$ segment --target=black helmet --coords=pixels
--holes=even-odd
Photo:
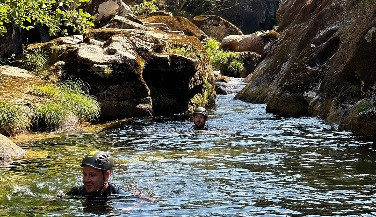
[[[193,115],[200,114],[205,115],[203,116],[207,117],[207,112],[205,108],[203,107],[197,107],[194,111]]]
[[[85,166],[85,165],[93,167],[97,169],[104,170],[104,171],[111,170],[113,169],[114,163],[113,157],[108,154],[108,153],[101,151],[92,151],[83,158],[81,165],[81,167]]]

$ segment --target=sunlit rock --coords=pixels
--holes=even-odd
[[[265,46],[266,46],[270,43],[274,42],[276,40],[280,37],[279,33],[278,33],[273,30],[269,30],[271,31],[260,31],[247,35],[230,35],[225,37],[221,42],[221,48],[225,50],[228,50],[236,52],[240,52],[244,51],[255,52],[261,55],[265,55]]]
[[[281,38],[271,47],[270,51],[263,61],[259,64],[249,81],[248,85],[238,94],[237,98],[252,102],[267,103],[269,110],[278,113],[285,113],[286,99],[291,100],[293,95],[297,101],[292,104],[305,106],[289,112],[292,116],[304,114],[321,117],[330,123],[338,125],[340,129],[346,129],[365,136],[376,136],[376,119],[374,118],[376,86],[375,62],[376,45],[373,32],[375,27],[376,9],[373,1],[361,2],[353,0],[342,2],[327,0],[313,1],[299,0],[297,1],[282,1],[278,13],[278,22]],[[299,103],[303,99],[306,103]]]
[[[208,56],[201,42],[195,37],[178,34],[165,33],[159,30],[149,31],[138,29],[122,29],[104,28],[90,31],[85,36],[84,42],[75,49],[69,50],[64,54],[65,58],[64,70],[66,77],[76,77],[90,85],[90,93],[95,96],[101,105],[101,119],[115,119],[133,116],[168,115],[185,112],[200,104],[214,104],[215,96],[214,85],[214,78]]]
[[[224,37],[228,36],[229,35],[241,35],[243,34],[241,30],[233,24],[226,20],[218,16],[212,15],[200,15],[202,16],[197,16],[193,18],[192,22],[200,28],[206,34],[210,37],[215,39],[219,41],[222,41]]]
[[[182,32],[186,35],[189,36],[193,36],[197,38],[201,41],[206,39],[207,35],[199,28],[193,23],[186,18],[185,17],[175,16],[153,16],[143,19],[142,18],[142,22],[147,23],[163,23],[172,31]]]
[[[0,167],[6,166],[11,162],[12,158],[17,158],[22,157],[25,153],[25,151],[14,143],[9,139],[3,135],[1,133],[0,136]]]
[[[120,8],[122,5],[122,1],[120,0],[92,0],[88,3],[82,4],[82,8],[91,15],[94,16],[94,23],[98,25],[102,25],[115,16],[119,12]]]

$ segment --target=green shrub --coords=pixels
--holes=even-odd
[[[81,121],[88,120],[92,120],[99,117],[100,113],[100,106],[99,104],[93,97],[84,95],[71,91],[67,91],[69,92],[64,92],[62,98],[62,103],[71,110],[76,117]]]
[[[40,0],[36,1],[28,0],[0,0],[0,36],[3,36],[7,31],[7,23],[22,29],[30,30],[36,26],[44,26],[48,28],[50,36],[59,34],[63,35],[67,35],[69,30],[75,33],[83,33],[88,27],[94,26],[93,22],[93,16],[85,12],[81,9],[75,9],[85,2],[89,2],[89,0],[79,0],[75,1],[71,0]],[[76,6],[76,8],[72,8],[72,4]]]
[[[55,102],[49,102],[44,104],[36,106],[36,116],[35,116],[33,125],[36,130],[42,130],[53,131],[61,128],[65,122],[65,121],[69,115],[70,111],[69,110],[63,103]]]
[[[89,87],[87,84],[80,80],[67,80],[60,84],[60,88],[65,91],[72,91],[86,95],[89,94]]]
[[[242,72],[246,71],[245,70],[244,63],[236,58],[232,60],[231,60],[229,64],[226,69],[226,74],[231,75],[235,77],[240,77]]]
[[[23,57],[22,63],[25,68],[36,73],[38,75],[43,77],[47,75],[48,73],[48,69],[50,61],[49,60],[49,54],[40,48],[37,49],[33,50],[25,53]]]
[[[210,58],[211,66],[212,64],[213,69],[218,70],[220,70],[221,74],[235,77],[239,77],[241,73],[245,70],[244,64],[241,60],[240,56],[235,52],[230,51],[226,51],[220,48],[220,42],[219,42],[214,39],[209,39],[207,43],[205,44],[205,48]]]
[[[205,80],[202,93],[195,94],[191,100],[191,104],[195,106],[194,107],[205,105],[211,105],[213,102],[210,101],[210,99],[213,99],[216,93],[215,94],[215,90],[213,87],[211,83],[206,80]]]
[[[88,89],[82,82],[76,81],[67,81],[58,86],[48,84],[40,86],[34,86],[30,93],[51,99],[47,103],[43,103],[37,106],[34,119],[35,123],[33,127],[37,130],[56,130],[60,128],[74,117],[80,121],[84,121],[93,120],[99,117],[100,113],[100,105],[94,98],[87,94]]]
[[[374,107],[374,102],[369,100],[363,100],[363,101],[359,103],[356,107],[357,112],[360,113],[365,111],[373,107]]]
[[[139,4],[135,4],[134,6],[131,6],[131,9],[134,14],[138,16],[147,16],[150,14],[155,12],[159,10],[158,6],[156,4],[157,1],[155,0],[144,0],[143,2]]]
[[[2,101],[4,102],[0,102],[0,133],[8,136],[25,131],[29,129],[31,124],[31,120],[29,116],[30,112],[30,111],[27,107],[16,105],[10,102],[6,102]]]
[[[215,54],[219,49],[220,51],[220,42],[219,42],[216,40],[211,38],[211,39],[208,40],[204,46],[209,55],[211,55],[211,56]]]
[[[76,81],[68,80],[63,83],[60,87],[63,90],[62,99],[71,110],[73,111],[74,115],[78,117],[80,121],[87,120],[93,120],[99,117],[100,113],[100,105],[94,98],[89,95],[89,88],[84,82],[77,80]]]
[[[37,96],[44,97],[46,97],[52,99],[59,97],[60,91],[60,90],[57,86],[50,84],[45,84],[47,85],[40,86],[36,85],[32,87],[31,93]]]

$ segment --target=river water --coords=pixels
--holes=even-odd
[[[209,131],[191,131],[192,121],[184,118],[145,118],[124,120],[98,133],[78,133],[56,138],[17,144],[34,153],[34,157],[16,161],[8,168],[0,169],[0,216],[255,216],[376,216],[376,197],[375,178],[376,154],[371,147],[370,142],[360,140],[349,132],[340,132],[316,118],[283,118],[265,112],[265,105],[247,103],[234,99],[234,92],[227,95],[218,95],[215,108],[209,110]],[[112,179],[113,183],[120,185],[130,192],[132,196],[116,197],[106,201],[89,201],[55,196],[61,195],[75,185],[80,185],[81,171],[79,164],[84,154],[95,149],[107,150],[114,156],[116,165]],[[240,90],[243,85],[237,80],[229,84]]]

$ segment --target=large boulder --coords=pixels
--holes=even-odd
[[[229,35],[241,35],[243,34],[241,30],[233,24],[222,18],[218,16],[214,15],[200,15],[202,16],[197,16],[193,18],[192,22],[202,30],[206,35],[219,41],[222,41],[224,37],[228,36]]]
[[[56,63],[63,61],[61,72],[64,78],[78,78],[90,85],[90,93],[96,97],[101,105],[101,119],[116,119],[134,116],[169,115],[191,111],[196,105],[212,105],[215,101],[215,83],[209,59],[201,42],[195,37],[182,34],[166,33],[162,31],[147,28],[133,29],[104,28],[100,29],[94,29],[87,33],[81,42],[77,36],[71,37],[62,37],[40,46],[48,47],[53,45],[60,47],[60,54]]]
[[[221,42],[221,48],[225,50],[228,50],[236,52],[241,52],[246,51],[251,52],[255,52],[263,56],[266,52],[266,46],[272,43],[280,37],[280,34],[273,30],[269,30],[267,31],[260,31],[247,35],[229,35],[224,38]]]
[[[1,133],[0,135],[0,167],[2,167],[6,166],[10,163],[13,158],[17,158],[22,157],[25,153],[25,151],[14,143],[9,139],[3,135]]]
[[[242,78],[246,77],[251,74],[262,59],[262,55],[259,54],[255,52],[239,52],[239,59],[243,62],[244,70],[241,74],[237,76],[232,76],[235,77],[242,77]]]
[[[207,35],[199,28],[193,23],[186,18],[185,17],[175,16],[152,16],[141,20],[146,24],[149,23],[161,23],[168,27],[168,30],[171,31],[180,32],[188,36],[193,36],[197,38],[201,41],[207,39]]]
[[[94,16],[94,23],[98,26],[102,26],[105,24],[116,15],[117,15],[120,9],[123,5],[121,4],[123,4],[122,0],[91,0],[90,2],[86,3],[84,3],[81,7],[87,12],[91,15]]]
[[[355,0],[340,2],[329,0],[310,1],[306,0],[297,0],[293,1],[282,1],[278,12],[279,28],[281,38],[272,47],[270,52],[255,70],[248,84],[236,97],[251,102],[266,103],[268,111],[294,116],[306,115],[323,117],[328,123],[337,124],[340,129],[350,130],[360,135],[367,136],[376,136],[376,121],[375,117],[376,105],[376,76],[375,72],[376,64],[375,58],[376,48],[376,8],[373,1],[364,2],[361,4]],[[286,105],[293,104],[294,108]]]

